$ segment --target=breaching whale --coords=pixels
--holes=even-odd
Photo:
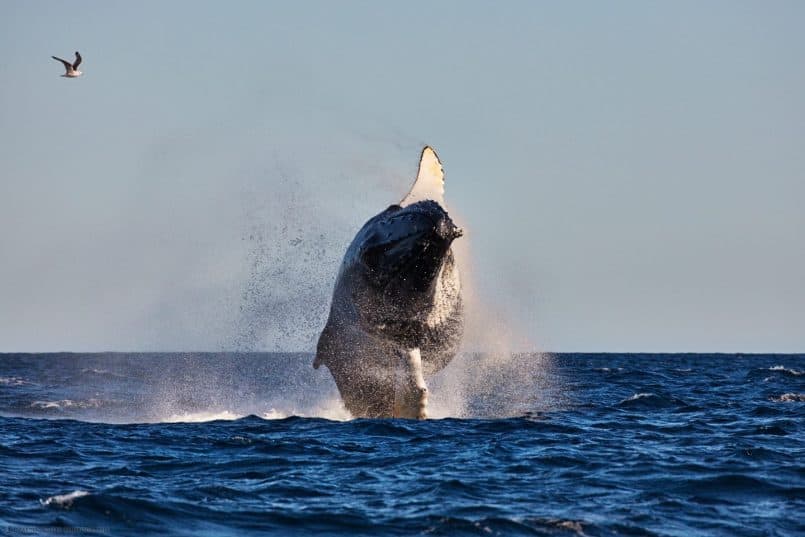
[[[353,239],[346,252],[337,277],[328,320],[320,336],[313,366],[326,365],[334,379],[347,410],[355,417],[379,417],[426,418],[428,393],[425,379],[445,367],[456,354],[463,332],[463,309],[458,268],[451,247],[453,240],[463,235],[443,207],[444,176],[441,164],[433,148],[425,147],[421,154],[417,177],[410,191],[399,204],[392,205],[367,221]]]

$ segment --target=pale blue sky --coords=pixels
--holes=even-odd
[[[339,257],[358,225],[407,191],[421,144],[433,144],[445,164],[448,206],[465,224],[480,308],[528,336],[536,349],[607,351],[805,351],[805,31],[805,3],[799,2],[288,2],[5,2],[0,3],[0,256],[0,351],[97,350],[311,349],[324,316]],[[68,81],[51,55],[71,58],[74,49],[83,52],[85,77]]]

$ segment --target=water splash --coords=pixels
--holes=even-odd
[[[477,269],[471,242],[472,230],[458,214],[455,219],[467,232],[464,238],[454,243],[455,254],[461,270],[462,290],[465,307],[465,334],[461,353],[441,372],[430,381],[431,391],[430,414],[434,417],[505,417],[523,415],[526,409],[533,410],[535,406],[544,409],[555,407],[561,399],[554,378],[551,374],[552,360],[549,354],[535,352],[539,347],[512,315],[508,314],[493,294],[482,292],[477,279],[487,277]],[[487,281],[483,288],[495,290],[495,282]],[[457,212],[451,209],[451,215]]]

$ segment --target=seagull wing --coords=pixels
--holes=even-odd
[[[80,65],[82,61],[82,57],[78,51],[76,51],[75,54],[76,59],[72,65],[72,69],[77,69],[79,65]]]
[[[73,68],[71,64],[65,60],[54,56],[52,56],[53,59],[61,62],[64,66],[67,72],[70,72]]]

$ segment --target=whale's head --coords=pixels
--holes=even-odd
[[[344,280],[349,282],[349,300],[363,330],[413,348],[420,345],[426,332],[436,324],[444,322],[443,314],[456,314],[460,305],[458,268],[453,255],[452,242],[463,234],[442,206],[433,200],[421,200],[406,206],[393,205],[369,220],[357,235],[349,251],[344,269],[351,275]]]
[[[405,206],[393,205],[367,223],[361,238],[358,254],[362,275],[369,286],[380,291],[389,298],[404,301],[419,295],[432,293],[438,276],[446,260],[452,255],[450,249],[452,242],[463,234],[440,204],[432,200],[424,200]]]

